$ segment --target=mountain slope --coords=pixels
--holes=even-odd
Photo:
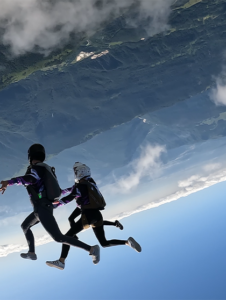
[[[7,68],[2,72],[0,97],[1,105],[0,126],[1,144],[1,165],[7,174],[20,168],[25,161],[24,153],[30,144],[37,141],[45,144],[48,153],[54,154],[83,142],[100,132],[130,120],[137,116],[167,107],[201,93],[214,84],[213,75],[217,75],[221,71],[225,46],[225,35],[226,12],[225,1],[177,1],[170,17],[171,28],[166,32],[150,37],[144,36],[145,31],[140,28],[136,29],[128,28],[122,16],[91,37],[88,44],[84,38],[74,47],[70,47],[52,57],[46,62],[40,61],[40,56],[31,54],[25,57],[27,61],[24,67],[22,63],[22,57],[8,64],[18,64],[20,71],[12,72],[13,67]],[[79,60],[81,51],[91,54],[88,58]],[[33,64],[37,57],[38,66]]]

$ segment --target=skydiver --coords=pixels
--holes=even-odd
[[[54,202],[56,202],[60,197],[61,191],[53,168],[44,163],[45,157],[45,148],[40,144],[33,144],[28,150],[28,159],[30,164],[25,175],[7,180],[1,181],[1,185],[0,190],[3,194],[7,188],[7,187],[15,184],[20,185],[24,185],[26,188],[30,197],[30,200],[33,206],[34,210],[24,221],[21,226],[24,232],[29,248],[28,253],[21,253],[21,257],[25,259],[36,260],[37,256],[35,250],[34,236],[30,228],[40,222],[44,228],[56,242],[74,246],[83,249],[89,253],[92,257],[94,265],[98,263],[100,259],[100,249],[98,245],[92,246],[86,244],[73,237],[64,235],[61,232],[53,215]]]
[[[71,227],[66,234],[68,236],[72,236],[77,238],[76,234],[89,227],[92,226],[93,231],[102,247],[108,247],[120,245],[127,245],[129,246],[138,252],[141,252],[141,246],[131,237],[126,240],[106,240],[105,235],[104,229],[103,225],[110,225],[121,226],[117,223],[107,221],[103,221],[102,213],[99,211],[104,209],[104,205],[97,207],[93,205],[93,195],[90,194],[90,187],[98,195],[103,198],[95,182],[91,176],[91,172],[89,167],[79,162],[76,162],[73,167],[74,172],[75,176],[75,184],[71,187],[64,190],[62,194],[69,192],[71,193],[69,195],[64,197],[57,201],[58,205],[63,205],[68,203],[75,199],[77,203],[78,207],[74,211],[69,218],[69,220]],[[48,266],[57,268],[61,270],[65,269],[65,260],[67,257],[70,249],[70,245],[62,244],[62,251],[59,259],[54,261],[47,261],[46,263]],[[76,222],[73,221],[80,213],[81,215],[80,219]]]

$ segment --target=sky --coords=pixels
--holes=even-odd
[[[48,160],[48,164],[55,167],[61,187],[66,188],[73,185],[74,179],[72,168],[75,161],[81,161],[90,166],[92,174],[105,198],[107,205],[104,215],[106,219],[122,219],[141,212],[179,199],[190,194],[226,180],[226,156],[225,152],[226,138],[215,139],[190,145],[183,145],[169,150],[166,146],[146,143],[146,139],[135,144],[131,145],[131,136],[123,134],[128,132],[128,127],[133,125],[134,120],[128,124],[124,124],[101,134],[81,145],[64,150],[58,155]],[[0,222],[1,234],[0,257],[27,248],[26,244],[22,235],[20,225],[31,210],[31,206],[26,194],[26,190],[22,187],[13,186],[2,196]],[[76,206],[75,202],[56,210],[55,215],[62,229],[66,231],[68,227],[67,218]],[[37,244],[43,244],[52,240],[39,226],[36,230]],[[139,120],[144,129],[148,125]],[[128,143],[132,154],[128,155]],[[14,242],[11,241],[14,236]]]
[[[58,258],[61,246],[53,242],[37,248],[38,261],[25,261],[19,258],[18,253],[11,254],[5,258],[1,258],[1,299],[8,299],[225,299],[226,289],[224,280],[226,273],[226,264],[225,257],[226,243],[224,238],[224,230],[226,223],[224,214],[225,208],[225,195],[226,183],[223,182],[173,202],[134,215],[128,218],[123,219],[124,231],[114,228],[106,228],[106,235],[110,238],[116,237],[121,238],[132,236],[142,245],[142,252],[138,253],[126,246],[101,249],[101,262],[97,265],[93,265],[89,256],[80,249],[72,249],[66,262],[66,269],[62,271],[45,266],[45,261]],[[84,241],[96,242],[92,232],[88,230],[80,235]]]
[[[105,249],[101,248],[101,259],[99,265],[93,265],[91,257],[83,250],[72,248],[67,259],[65,270],[61,271],[47,266],[44,261],[59,259],[61,245],[53,241],[39,224],[32,229],[36,240],[37,261],[22,260],[19,253],[27,251],[26,241],[20,225],[32,209],[25,188],[20,186],[9,187],[4,195],[0,195],[0,264],[1,299],[44,299],[64,300],[77,299],[126,299],[226,299],[226,288],[225,284],[226,268],[225,252],[226,246],[224,230],[226,226],[225,210],[226,170],[226,139],[221,127],[221,121],[225,119],[226,92],[225,67],[222,60],[222,71],[215,79],[214,88],[198,96],[159,111],[141,116],[97,135],[83,144],[65,150],[55,156],[48,159],[47,163],[55,167],[61,187],[65,188],[74,185],[72,166],[76,160],[86,163],[91,169],[92,174],[105,198],[107,205],[103,213],[105,220],[120,220],[124,227],[123,232],[113,226],[105,228],[107,238],[127,239],[131,236],[139,242],[143,250],[140,254],[127,246],[112,247]],[[1,38],[4,44],[10,47],[10,55],[17,56],[32,51],[48,55],[53,49],[63,47],[73,33],[84,32],[89,35],[111,16],[117,17],[131,6],[135,1],[121,0],[113,0],[110,5],[94,6],[94,0],[80,1],[71,1],[1,0],[0,23]],[[168,28],[171,0],[139,0],[138,5],[138,18],[134,20],[126,20],[128,26],[138,26],[141,19],[148,19],[147,32],[150,36]],[[55,210],[54,214],[63,233],[69,229],[68,217],[75,208],[77,203],[73,202]],[[91,229],[82,232],[79,236],[82,241],[92,245],[98,244]],[[219,134],[202,140],[202,125],[208,133],[219,130]],[[188,122],[189,116],[195,110],[199,118],[194,123]],[[207,110],[214,111],[213,116],[209,118],[205,117]],[[217,113],[213,108],[213,104],[223,109]],[[188,128],[182,127],[186,123]]]
[[[224,194],[226,186],[226,155],[225,151],[226,141],[225,137],[190,143],[186,142],[187,134],[182,135],[171,125],[171,132],[177,134],[179,141],[174,137],[174,143],[163,134],[164,143],[157,143],[156,138],[162,130],[159,126],[154,127],[149,121],[157,117],[156,113],[134,119],[100,134],[82,144],[63,151],[47,161],[51,166],[55,166],[57,175],[62,188],[72,186],[74,182],[72,167],[75,161],[85,162],[91,169],[92,174],[105,198],[107,206],[103,213],[104,219],[111,220],[120,219],[124,227],[124,231],[109,227],[105,229],[107,238],[128,239],[131,235],[142,245],[142,252],[138,253],[126,246],[101,249],[101,261],[96,267],[87,253],[79,249],[71,249],[64,271],[48,267],[44,261],[59,259],[61,245],[53,242],[40,224],[32,228],[36,241],[38,261],[23,260],[19,254],[28,250],[20,225],[32,209],[25,190],[21,185],[8,188],[5,194],[1,196],[0,219],[0,258],[2,269],[0,275],[2,286],[1,291],[2,299],[156,299],[224,299],[226,291],[224,286],[225,268],[224,254],[226,245],[223,236],[225,221],[224,215],[225,207]],[[54,214],[63,233],[69,229],[68,217],[77,205],[73,202],[57,209]],[[80,234],[81,240],[91,245],[98,243],[90,229]],[[182,104],[178,103],[167,112],[159,112],[158,118],[162,114],[164,121],[166,115],[176,111],[182,112]],[[218,118],[202,120],[211,125],[214,121],[218,127]],[[134,139],[133,130],[138,131],[143,138]],[[87,280],[89,280],[89,289],[86,288]]]

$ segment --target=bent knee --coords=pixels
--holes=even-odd
[[[107,241],[101,242],[99,241],[101,246],[104,248],[109,247],[109,243]]]
[[[62,235],[55,235],[57,236],[52,236],[52,238],[53,238],[55,242],[62,243],[64,242],[64,236]]]
[[[25,226],[27,225],[23,223],[22,222],[21,227],[24,233],[26,233],[30,227],[29,226]]]

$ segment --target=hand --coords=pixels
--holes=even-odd
[[[2,186],[0,188],[0,192],[1,190],[3,195],[5,191],[6,190],[8,185],[8,181],[1,181]]]
[[[51,203],[55,205],[56,205],[60,203],[58,200],[53,202]]]

